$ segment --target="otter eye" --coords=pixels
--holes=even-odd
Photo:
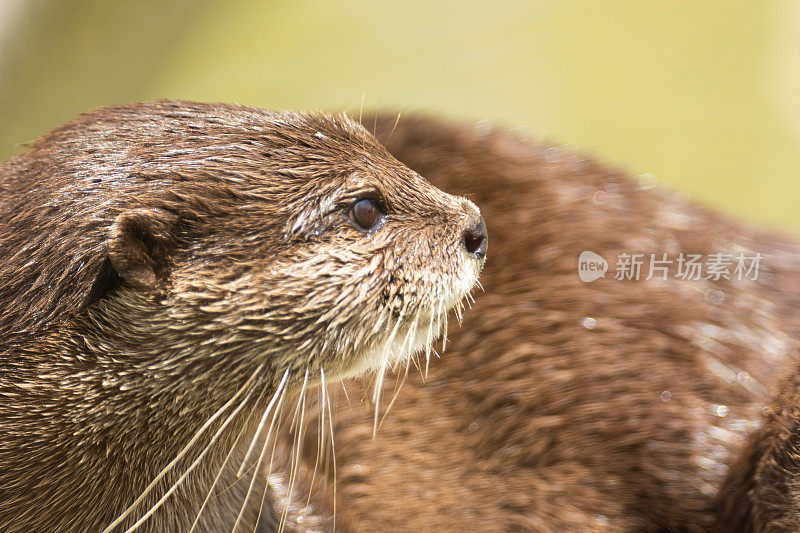
[[[357,201],[351,208],[350,213],[351,218],[361,229],[368,230],[374,228],[380,221],[382,217],[382,213],[378,204],[374,199],[366,198]]]

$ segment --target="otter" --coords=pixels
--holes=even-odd
[[[458,311],[477,280],[486,256],[487,231],[479,210],[471,201],[442,192],[392,157],[366,129],[342,115],[266,111],[238,105],[161,101],[109,107],[85,114],[36,140],[27,152],[0,165],[0,522],[4,531],[216,531],[255,528],[266,487],[269,434],[285,414],[301,413],[284,424],[302,425],[305,390],[344,378],[391,367],[426,349],[438,337],[452,308]]]
[[[717,517],[716,499],[727,472],[745,450],[748,437],[762,425],[762,408],[772,401],[784,376],[800,359],[800,245],[791,237],[735,220],[689,201],[685,195],[614,167],[525,136],[524,132],[449,121],[424,115],[382,114],[362,120],[398,159],[442,189],[468,197],[480,206],[492,234],[493,262],[480,277],[484,290],[459,329],[450,332],[446,358],[432,358],[429,373],[411,372],[373,440],[374,413],[357,402],[364,393],[355,382],[334,403],[336,473],[329,469],[321,484],[309,475],[295,492],[295,527],[330,523],[334,514],[339,531],[708,531]],[[757,276],[716,276],[705,267],[700,276],[677,277],[680,253],[700,255],[706,263],[717,253],[761,258]],[[590,250],[610,264],[604,278],[581,281],[578,258]],[[616,279],[621,256],[645,253],[640,279]],[[648,277],[650,254],[674,261],[666,273]],[[313,472],[318,431],[308,432],[304,464]],[[393,395],[403,377],[386,382],[384,395]]]

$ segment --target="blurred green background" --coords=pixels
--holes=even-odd
[[[0,0],[0,159],[22,151],[21,145],[80,112],[105,104],[170,97],[212,101],[233,101],[269,108],[352,110],[360,107],[390,110],[429,110],[444,115],[475,120],[489,119],[508,127],[525,126],[548,141],[564,143],[685,190],[696,199],[753,220],[800,233],[800,149],[800,2],[675,1],[655,2],[613,0],[506,2],[405,1],[395,2],[344,0],[335,2],[235,0],[229,1],[172,1]]]

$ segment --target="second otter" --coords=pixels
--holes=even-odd
[[[377,135],[394,155],[443,189],[468,196],[480,205],[492,233],[493,261],[480,280],[485,290],[449,343],[447,357],[433,361],[425,383],[415,372],[406,381],[375,439],[369,439],[373,412],[343,398],[336,409],[336,522],[353,531],[707,531],[715,519],[714,498],[750,435],[762,422],[761,408],[772,402],[782,376],[796,368],[800,346],[800,246],[790,238],[744,224],[694,204],[680,194],[565,150],[524,139],[512,132],[420,116],[383,116],[377,119]],[[584,282],[579,275],[579,257],[588,250],[608,260],[606,277]],[[734,275],[738,255],[761,258],[757,277]],[[625,254],[643,259],[640,275],[614,279]],[[702,256],[703,272],[677,276],[679,257]],[[732,258],[727,278],[706,270],[716,253]],[[331,482],[311,517],[302,520],[324,520]],[[650,271],[651,253],[657,261],[673,260],[666,272]],[[771,506],[796,493],[778,494],[765,476],[765,490],[773,490]],[[348,384],[350,398],[359,398],[359,388]],[[363,121],[371,128],[376,121],[370,116]],[[785,415],[781,423],[800,419]]]

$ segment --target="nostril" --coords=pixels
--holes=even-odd
[[[467,252],[479,258],[485,257],[488,241],[486,229],[483,217],[481,217],[477,223],[471,227],[466,229],[463,234],[463,241]]]

